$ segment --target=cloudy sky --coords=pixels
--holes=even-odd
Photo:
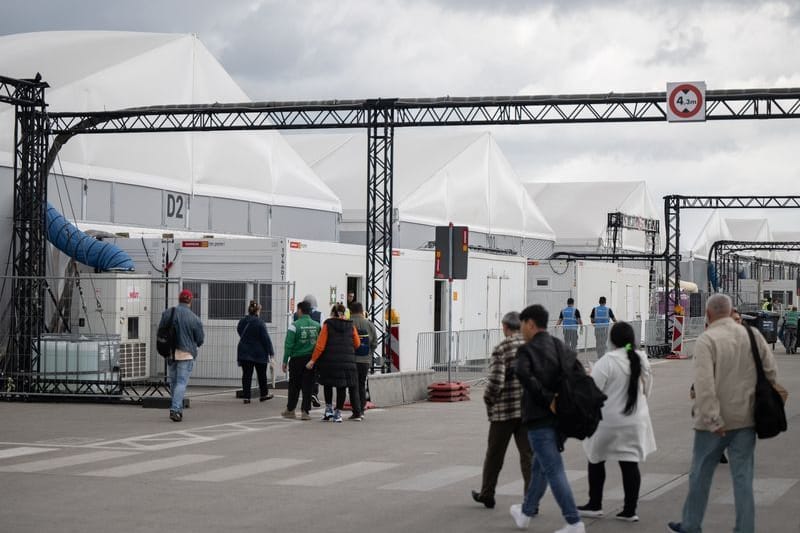
[[[621,1],[584,0],[554,1],[516,0],[276,1],[260,0],[126,1],[100,0],[3,0],[0,34],[48,30],[118,30],[195,33],[254,100],[564,94],[615,92],[663,91],[667,81],[705,81],[710,89],[800,87],[800,1],[719,0]],[[646,179],[657,203],[664,194],[800,194],[800,119],[673,124],[581,125],[496,127],[492,131],[522,180]],[[774,229],[800,229],[800,215],[775,211],[767,214]],[[708,212],[695,212],[684,217],[684,244],[691,240]],[[729,211],[731,218],[757,216],[751,211]]]

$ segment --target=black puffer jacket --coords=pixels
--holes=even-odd
[[[557,349],[555,343],[562,342],[545,332],[540,332],[530,341],[519,348],[517,352],[517,360],[515,372],[523,388],[522,411],[522,421],[530,429],[555,425],[556,418],[549,408],[559,384],[562,372]],[[566,353],[562,346],[561,353]]]
[[[358,377],[355,359],[353,337],[354,328],[353,321],[335,318],[330,318],[323,323],[327,330],[327,339],[324,350],[317,362],[318,368],[318,380],[320,384],[336,387],[345,387],[358,385]]]

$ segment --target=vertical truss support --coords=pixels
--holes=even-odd
[[[12,387],[19,392],[31,391],[33,373],[38,370],[41,343],[40,339],[44,324],[46,239],[45,234],[45,200],[47,196],[47,176],[45,162],[48,149],[48,123],[44,97],[47,84],[26,79],[17,89],[16,97],[29,103],[16,104],[14,179],[13,204],[14,219],[12,243],[13,266],[11,334],[3,369],[10,381],[3,384],[4,388]]]
[[[366,305],[368,316],[375,326],[386,371],[391,371],[391,352],[387,348],[387,341],[390,337],[390,326],[392,302],[392,275],[393,167],[394,108],[395,100],[367,100],[366,104],[368,117],[367,204],[366,279]]]
[[[667,344],[671,342],[672,324],[672,319],[674,315],[674,305],[680,302],[680,196],[665,196],[665,203],[666,243],[665,255],[666,261],[666,274],[664,287],[665,309],[665,321],[664,342]]]

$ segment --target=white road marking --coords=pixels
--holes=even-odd
[[[65,467],[97,462],[105,460],[119,458],[137,454],[137,452],[127,452],[102,450],[83,454],[67,456],[10,465],[0,467],[0,471],[5,472],[24,472],[28,473],[52,470]]]
[[[191,475],[180,477],[178,480],[210,482],[218,482],[234,480],[276,470],[282,469],[309,462],[310,460],[271,458],[265,460],[250,462]]]
[[[0,459],[12,458],[15,457],[53,451],[59,448],[53,448],[33,447],[24,446],[20,447],[12,448],[0,450]]]
[[[798,479],[776,478],[761,478],[753,480],[753,487],[755,504],[761,506],[768,506],[772,505],[798,482]],[[717,498],[713,503],[726,504],[735,504],[733,491],[732,487],[728,492]]]
[[[120,478],[174,468],[208,461],[221,457],[216,455],[186,454],[165,458],[152,460],[115,467],[92,471],[80,474],[84,476],[105,477],[111,477]]]
[[[422,491],[428,491],[446,486],[461,481],[480,475],[482,470],[480,467],[472,466],[453,466],[436,470],[404,480],[379,487],[380,489],[393,490]]]
[[[496,490],[496,495],[504,495],[519,496],[523,495],[523,490],[524,484],[522,479],[518,479],[514,481],[497,487]],[[566,470],[567,478],[570,483],[581,479],[587,476],[586,470]]]
[[[375,473],[383,471],[400,466],[396,463],[374,462],[358,462],[347,465],[281,481],[277,484],[284,485],[297,485],[313,487],[321,487]]]

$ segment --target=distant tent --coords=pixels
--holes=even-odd
[[[416,248],[433,239],[432,227],[450,222],[470,226],[473,243],[501,248],[508,246],[521,253],[544,254],[552,248],[553,232],[537,205],[525,191],[516,174],[490,133],[482,132],[435,134],[416,131],[396,132],[394,147],[394,204],[398,218],[396,247]],[[362,134],[304,134],[285,136],[289,143],[340,198],[343,210],[341,237],[348,242],[364,242],[366,206],[366,137]]]

